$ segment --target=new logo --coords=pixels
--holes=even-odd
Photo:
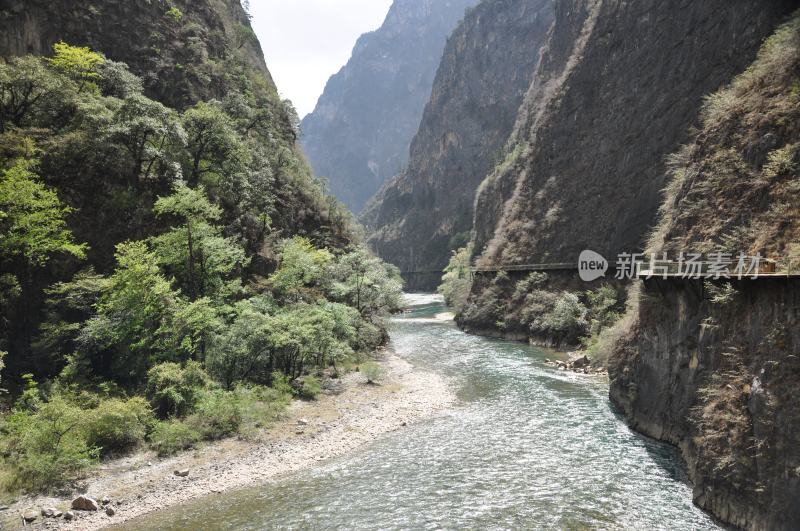
[[[578,263],[579,276],[584,281],[589,282],[604,276],[608,268],[608,261],[600,254],[590,250],[585,250],[580,253]]]

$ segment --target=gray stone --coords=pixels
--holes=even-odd
[[[115,509],[111,506],[110,505],[106,507],[105,511],[106,515],[110,516],[114,516],[116,513]]]
[[[578,369],[583,368],[589,366],[590,362],[589,358],[584,354],[575,354],[569,358],[569,364],[574,368]]]
[[[43,517],[50,518],[56,518],[61,516],[62,512],[55,508],[49,507],[48,508],[44,508],[41,510],[41,514]]]
[[[63,516],[64,520],[70,521],[74,519],[75,517],[74,513],[70,512],[72,511],[66,511]]]
[[[190,471],[188,468],[187,469],[183,469],[175,470],[174,472],[175,476],[182,477],[186,477],[189,475]]]

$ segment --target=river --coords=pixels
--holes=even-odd
[[[450,322],[433,318],[444,310],[439,298],[432,295],[408,295],[411,311],[392,320],[391,343],[398,354],[415,364],[448,377],[458,391],[459,405],[447,412],[391,434],[349,456],[335,459],[310,470],[287,476],[263,486],[194,501],[129,523],[125,529],[195,530],[222,529],[602,529],[718,529],[711,518],[691,504],[691,492],[680,457],[672,447],[635,435],[613,411],[607,397],[607,381],[602,377],[573,374],[555,370],[543,362],[551,353],[522,344],[465,335]]]

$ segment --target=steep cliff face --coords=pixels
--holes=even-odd
[[[518,124],[513,144],[507,159],[485,183],[477,199],[475,251],[490,263],[574,262],[582,249],[591,248],[612,259],[618,252],[641,249],[644,234],[653,224],[664,184],[666,156],[687,140],[689,127],[695,122],[702,98],[730,79],[752,60],[760,44],[792,4],[781,0],[757,3],[751,0],[695,2],[645,0],[639,2],[589,1],[559,2],[553,35]]]
[[[800,385],[800,311],[800,284],[796,277],[736,281],[646,281],[630,319],[633,324],[617,344],[610,362],[611,396],[640,431],[680,445],[693,478],[695,502],[731,524],[750,529],[797,529],[800,524]],[[797,76],[800,69],[800,17],[796,16],[764,44],[756,61],[728,87],[710,97],[704,107],[702,125],[692,140],[672,157],[672,176],[658,226],[648,249],[656,253],[701,252],[760,253],[777,260],[778,271],[797,270],[800,245],[800,213],[797,206],[800,173]]]
[[[267,68],[260,46],[239,0],[165,0],[122,2],[111,0],[95,0],[79,3],[62,0],[8,0],[0,4],[0,55],[8,57],[28,54],[49,55],[55,42],[61,41],[102,51],[108,58],[126,63],[144,82],[146,95],[171,107],[183,108],[196,102],[214,97],[221,98],[237,84],[236,76],[245,73],[277,96],[277,92]]]
[[[420,127],[411,145],[409,167],[380,192],[363,218],[372,230],[371,245],[384,258],[406,270],[440,270],[447,262],[451,250],[466,243],[472,223],[475,190],[496,161],[513,127],[519,107],[535,72],[541,46],[552,23],[552,0],[486,0],[469,13],[448,41]]]
[[[628,3],[606,0],[558,1],[552,34],[508,145],[506,158],[480,186],[476,201],[473,248],[480,264],[574,263],[582,249],[594,249],[613,262],[619,252],[639,252],[656,218],[666,180],[668,156],[687,140],[691,126],[696,125],[703,98],[727,82],[753,60],[762,41],[790,11],[794,3],[783,1],[642,2]],[[471,315],[480,320],[479,306],[487,303],[480,284],[475,286],[464,324],[479,330],[493,325],[487,322],[472,322]],[[576,279],[571,291],[582,291],[588,287]]]
[[[317,174],[328,178],[331,192],[355,212],[359,212],[368,200],[386,180],[397,174],[407,163],[409,144],[419,125],[447,37],[470,6],[478,0],[395,0],[381,28],[360,37],[347,64],[330,79],[314,111],[303,120],[301,127],[303,134],[301,141],[310,162]]]

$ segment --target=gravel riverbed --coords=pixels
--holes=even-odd
[[[290,407],[285,418],[274,424],[254,441],[231,439],[203,445],[197,449],[171,458],[159,459],[151,452],[141,452],[125,458],[107,462],[86,479],[86,495],[99,501],[107,497],[115,515],[109,517],[102,506],[98,512],[73,511],[76,517],[71,523],[63,519],[38,517],[32,526],[37,528],[87,530],[100,529],[203,496],[224,496],[227,491],[266,482],[278,476],[309,467],[354,450],[386,433],[402,429],[410,423],[433,414],[453,404],[456,397],[445,380],[436,374],[415,368],[408,362],[390,352],[383,352],[381,362],[386,373],[380,385],[367,384],[364,377],[357,372],[351,373],[339,380],[336,391],[325,392],[318,400],[309,402],[295,401]],[[5,511],[5,523],[22,525],[22,514],[51,506],[66,513],[72,498],[35,497],[20,500]],[[178,477],[174,471],[189,469],[187,477]]]

